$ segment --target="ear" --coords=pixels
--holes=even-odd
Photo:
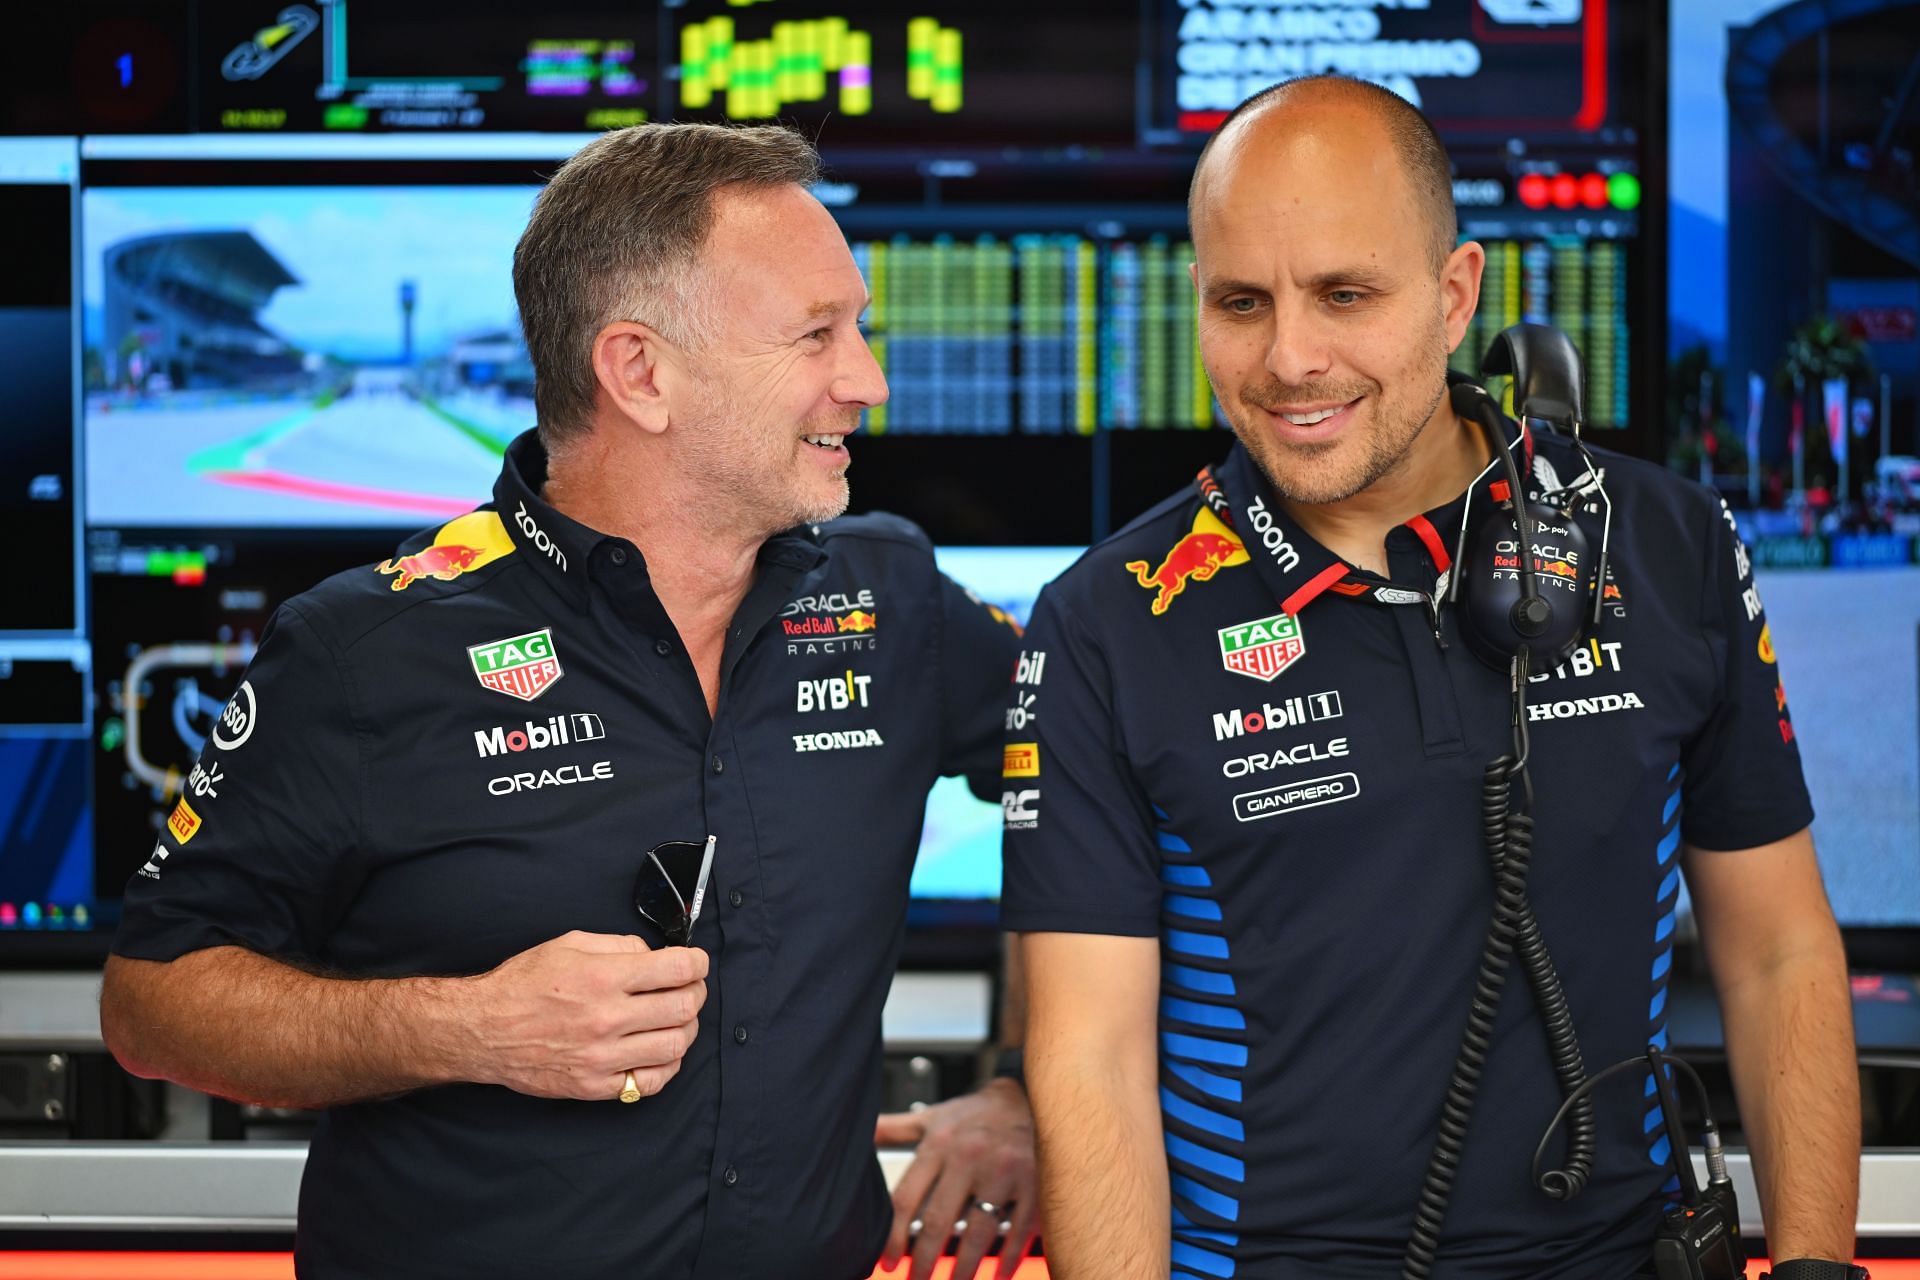
[[[1440,276],[1443,317],[1449,353],[1455,351],[1464,339],[1468,327],[1476,312],[1485,261],[1485,251],[1478,242],[1469,240],[1462,243],[1449,255],[1442,267]]]
[[[651,327],[637,322],[617,321],[603,328],[595,337],[591,357],[600,400],[646,432],[658,434],[667,430],[671,392],[683,375],[678,351]]]

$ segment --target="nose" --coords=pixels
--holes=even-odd
[[[853,332],[852,341],[841,346],[846,354],[832,384],[831,393],[835,402],[869,408],[883,404],[889,399],[890,391],[884,374],[864,335],[856,328]]]
[[[1328,373],[1332,362],[1332,343],[1324,321],[1309,307],[1275,309],[1273,333],[1264,360],[1265,368],[1285,386],[1298,387]]]

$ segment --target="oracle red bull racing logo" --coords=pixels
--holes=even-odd
[[[863,588],[848,592],[834,592],[796,597],[783,609],[780,621],[789,654],[848,653],[871,650],[877,646],[877,609],[873,591]]]
[[[442,527],[437,533],[432,544],[414,553],[390,559],[377,566],[378,573],[392,576],[391,591],[403,591],[416,581],[427,578],[450,582],[511,552],[515,548],[497,514],[488,510],[462,516]]]
[[[548,627],[538,631],[472,646],[467,649],[474,672],[482,686],[523,701],[532,701],[553,685],[563,675]]]
[[[1206,582],[1223,568],[1248,563],[1249,557],[1242,542],[1212,511],[1203,506],[1193,520],[1191,531],[1177,542],[1157,567],[1144,560],[1128,562],[1124,567],[1134,575],[1140,586],[1156,592],[1150,611],[1156,616],[1163,615],[1191,580]]]

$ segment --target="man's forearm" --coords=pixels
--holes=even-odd
[[[1046,1224],[1045,1237],[1050,1274],[1058,1280],[1163,1280],[1169,1274],[1170,1212],[1167,1168],[1150,1064],[1142,1081],[1126,1064],[1050,1053],[1030,1039],[1027,1054],[1028,1085],[1035,1109]]]
[[[1776,1260],[1805,1257],[1851,1260],[1858,1195],[1860,1120],[1858,1073],[1844,960],[1836,935],[1831,945],[1798,952],[1720,992],[1730,1063],[1742,1121],[1752,1149],[1769,1253]]]
[[[215,1095],[263,1105],[314,1108],[386,1096],[461,1078],[460,979],[423,978],[359,980],[319,977],[236,946],[194,952],[166,964],[112,957],[102,995],[102,1026],[111,1050],[135,1074],[163,1078]]]

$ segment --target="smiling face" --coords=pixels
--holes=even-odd
[[[868,299],[865,284],[838,225],[815,199],[797,186],[748,191],[723,189],[714,196],[714,224],[701,256],[701,287],[717,321],[714,340],[689,358],[692,386],[672,409],[684,458],[710,482],[709,491],[767,533],[839,515],[848,503],[846,436],[858,426],[861,411],[888,399],[887,384],[858,326]]]
[[[1229,423],[1283,499],[1317,505],[1340,503],[1414,463],[1431,424],[1452,418],[1445,405],[1445,365],[1471,317],[1479,279],[1479,247],[1461,246],[1435,271],[1430,221],[1422,215],[1388,132],[1364,106],[1324,96],[1258,110],[1230,126],[1207,157],[1193,200],[1194,280],[1199,293],[1201,357]]]

